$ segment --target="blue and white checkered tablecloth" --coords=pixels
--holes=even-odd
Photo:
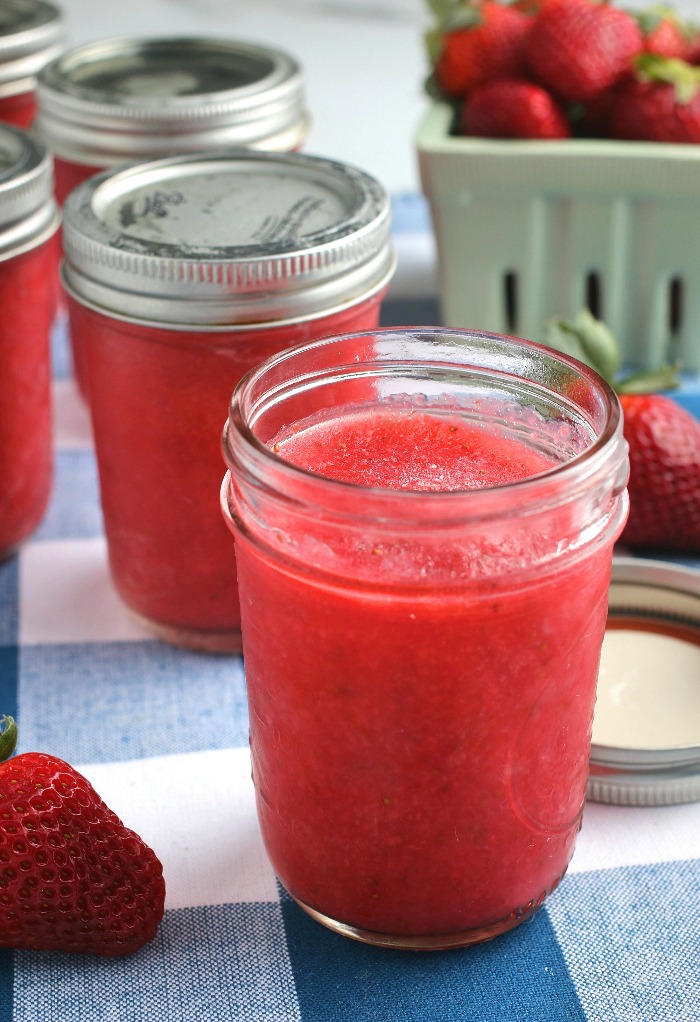
[[[126,960],[0,950],[0,1022],[288,1022],[593,1022],[698,1022],[700,1018],[700,803],[655,810],[588,805],[570,873],[534,919],[492,943],[457,951],[415,954],[373,949],[331,933],[307,917],[280,889],[264,852],[257,826],[249,763],[242,659],[184,652],[150,639],[129,617],[112,590],[108,572],[88,418],[67,371],[64,340],[58,333],[56,348],[56,472],[54,497],[43,525],[14,558],[0,564],[0,711],[18,717],[21,750],[40,749],[71,760],[91,781],[108,804],[153,847],[163,863],[167,886],[166,916],[154,942]],[[405,321],[406,309],[395,308],[396,322]]]

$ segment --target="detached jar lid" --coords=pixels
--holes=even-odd
[[[99,41],[66,52],[43,69],[37,84],[38,106],[37,129],[55,154],[69,161],[101,168],[163,155],[230,146],[248,146],[283,152],[299,147],[308,132],[302,71],[294,57],[275,49],[231,40],[184,37],[145,39],[123,38]]]
[[[6,124],[0,124],[0,259],[6,259],[34,247],[53,234],[59,224],[59,214],[53,198],[53,182],[51,158],[44,146],[23,130]]]
[[[37,74],[43,66],[59,54],[64,44],[64,29],[61,14],[58,8],[44,0],[3,0],[0,10],[0,98],[31,91],[35,88]]]
[[[667,805],[700,799],[700,572],[662,562],[630,558],[615,558],[610,592],[608,624],[603,646],[593,729],[588,795],[592,800],[636,806]]]
[[[317,157],[243,150],[184,155],[124,168],[92,177],[69,194],[64,207],[64,283],[77,300],[113,315],[176,327],[250,324],[318,317],[369,297],[387,285],[396,264],[390,233],[390,205],[387,193],[375,179],[354,167]]]

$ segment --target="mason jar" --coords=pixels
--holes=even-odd
[[[222,489],[222,513],[235,538],[250,719],[250,745],[259,820],[271,863],[290,894],[312,917],[339,932],[369,943],[412,949],[451,948],[492,938],[526,920],[556,887],[572,855],[584,803],[597,672],[605,624],[613,545],[626,519],[627,452],[616,395],[592,370],[552,350],[513,337],[436,328],[365,332],[308,343],[274,356],[245,376],[234,391],[222,446],[228,468]]]
[[[0,557],[8,556],[33,532],[45,513],[52,484],[52,447],[50,330],[55,307],[55,288],[46,285],[55,264],[59,215],[53,197],[51,159],[45,148],[20,128],[1,123],[0,127]]]
[[[37,74],[43,66],[59,54],[64,44],[64,29],[61,11],[55,5],[44,0],[4,0],[0,9],[0,120],[24,128],[31,126],[35,118],[37,106],[36,95]]]
[[[383,186],[361,170],[319,157],[238,150],[176,156],[103,173],[79,186],[67,198],[64,209],[64,284],[68,295],[70,329],[83,352],[113,582],[126,604],[155,634],[177,644],[212,650],[240,649],[240,629],[233,550],[218,508],[220,418],[234,384],[251,366],[291,344],[341,331],[376,327],[382,298],[394,270],[395,258],[390,236],[390,203]]]
[[[93,42],[68,50],[44,67],[39,77],[37,129],[54,155],[57,198],[61,204],[72,187],[101,170],[170,154],[239,146],[286,152],[300,148],[309,130],[302,69],[295,57],[275,48],[235,40],[191,37],[141,38],[123,37]]]

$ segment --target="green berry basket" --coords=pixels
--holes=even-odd
[[[534,141],[477,139],[451,135],[454,112],[448,104],[433,103],[418,128],[417,145],[422,188],[430,204],[437,245],[442,321],[446,326],[485,329],[538,340],[544,337],[547,320],[556,315],[573,319],[584,305],[606,322],[619,339],[626,365],[651,369],[671,360],[690,373],[700,372],[700,146],[598,140]]]

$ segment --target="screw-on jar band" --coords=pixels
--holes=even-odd
[[[0,128],[0,259],[12,257],[27,249],[35,247],[56,230],[59,222],[59,215],[53,197],[53,183],[51,159],[44,146],[25,132],[12,126],[3,124]]]
[[[396,264],[390,233],[390,200],[376,179],[355,168],[319,157],[232,150],[178,156],[96,175],[68,195],[64,208],[64,276],[75,297],[119,315],[161,323],[205,325],[272,322],[321,315],[349,302],[358,302],[387,285]]]
[[[284,152],[300,146],[309,130],[302,71],[296,59],[279,50],[236,41],[186,37],[151,39],[119,38],[99,41],[68,51],[42,69],[37,88],[39,108],[36,126],[53,152],[64,159],[101,168],[167,154],[235,146],[249,146]]]
[[[64,44],[64,27],[59,9],[45,0],[5,0],[0,9],[0,97],[14,95],[35,89],[37,74],[44,65],[59,55]]]

